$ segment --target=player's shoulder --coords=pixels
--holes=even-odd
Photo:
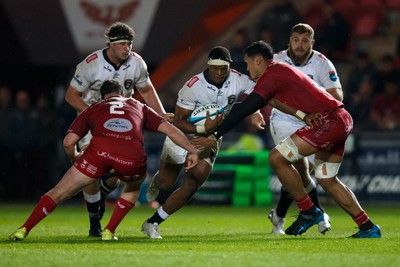
[[[230,74],[229,72],[228,80],[237,81],[245,81],[245,82],[249,80],[251,81],[251,78],[246,74],[240,72],[234,69],[230,69]]]
[[[186,87],[191,88],[198,86],[201,84],[202,74],[198,74],[196,75],[195,75],[188,80],[185,84]]]
[[[273,59],[278,61],[282,61],[286,59],[285,58],[287,57],[287,50],[282,50],[273,54]]]
[[[313,57],[312,55],[313,60],[317,61],[318,62],[325,62],[327,63],[331,61],[322,53],[318,51],[314,50],[313,51]]]
[[[102,60],[103,62],[104,58],[102,54],[103,50],[99,50],[95,51],[86,57],[84,61],[81,63],[87,64],[85,65],[90,65],[99,64]]]
[[[144,60],[138,53],[131,51],[129,58],[129,61],[135,62],[139,63],[138,62],[142,63],[146,62]]]

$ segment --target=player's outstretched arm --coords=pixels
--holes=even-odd
[[[145,87],[141,88],[137,88],[139,92],[146,104],[156,111],[157,113],[170,122],[172,122],[174,117],[174,113],[166,113],[166,112],[153,85],[151,83]]]

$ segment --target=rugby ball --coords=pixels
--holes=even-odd
[[[207,112],[209,112],[210,118],[214,119],[217,112],[217,110],[219,114],[223,113],[224,109],[225,108],[221,108],[218,104],[207,104],[194,109],[189,117],[189,122],[195,125],[203,125],[205,124]]]

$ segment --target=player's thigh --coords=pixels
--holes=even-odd
[[[185,173],[185,177],[183,182],[183,186],[187,185],[193,187],[200,187],[208,178],[212,169],[212,165],[204,159],[200,159],[198,163],[199,164]]]
[[[290,121],[278,120],[274,120],[270,122],[270,132],[273,140],[275,144],[279,144],[279,141],[283,140],[291,135],[295,132],[300,128],[305,126],[301,124],[297,124]]]
[[[56,186],[50,191],[47,194],[57,203],[61,202],[75,195],[85,187],[90,184],[96,182],[96,179],[91,178],[85,175],[78,170],[73,166],[65,173],[65,174]]]
[[[317,152],[318,150],[318,149],[314,147],[295,134],[292,134],[290,137],[297,149],[299,154],[303,156],[304,157],[306,157]]]

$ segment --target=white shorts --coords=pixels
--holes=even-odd
[[[165,140],[161,154],[161,160],[167,163],[176,164],[184,164],[186,159],[187,154],[188,152],[184,149],[177,145],[167,136]],[[223,139],[219,139],[216,144],[216,145],[211,148],[209,152],[203,151],[199,151],[199,158],[204,160],[212,166],[213,166],[220,147]]]
[[[290,136],[299,129],[307,125],[303,122],[299,120],[295,121],[296,120],[284,120],[276,119],[275,120],[273,116],[271,116],[270,121],[270,129],[271,135],[275,145],[276,145],[282,140]],[[315,159],[315,155],[313,154],[308,156],[307,157],[308,161],[312,164],[314,165]]]

